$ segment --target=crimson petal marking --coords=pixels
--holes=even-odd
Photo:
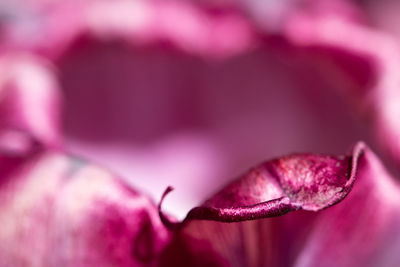
[[[251,220],[269,217],[281,216],[288,212],[293,210],[297,210],[299,207],[290,203],[290,199],[286,197],[282,197],[277,199],[276,199],[259,203],[251,206],[246,206],[238,208],[233,207],[231,208],[202,207],[197,207],[191,210],[187,216],[186,220],[194,219],[211,220],[221,221],[228,222],[237,222],[245,220]]]
[[[360,142],[354,146],[350,157],[338,157],[318,155],[298,154],[284,157],[261,164],[233,182],[207,201],[202,206],[193,208],[188,214],[184,221],[195,220],[211,220],[225,222],[234,222],[279,216],[291,211],[302,209],[303,210],[318,211],[334,205],[344,199],[351,190],[356,178],[358,162],[365,149],[365,144]],[[171,221],[162,213],[161,204],[165,197],[173,189],[169,187],[165,192],[159,205],[159,215],[166,226],[172,229],[180,224]]]
[[[304,211],[292,212],[282,216],[260,220],[250,220],[237,223],[224,223],[220,221],[198,220],[187,220],[175,233],[174,240],[166,250],[161,261],[167,266],[185,266],[189,263],[200,261],[212,262],[207,266],[273,266],[277,267],[290,266],[303,267],[324,266],[328,267],[339,266],[398,266],[400,262],[398,251],[400,244],[399,234],[400,210],[400,187],[385,169],[379,159],[364,144],[360,143],[353,148],[352,167],[353,172],[351,176],[355,178],[351,191],[339,204],[318,212],[308,212]],[[184,257],[178,257],[177,251],[187,251],[188,255]]]

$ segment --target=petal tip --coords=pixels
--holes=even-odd
[[[317,211],[325,209],[338,203],[348,195],[352,188],[357,176],[357,171],[360,159],[367,147],[364,142],[358,142],[353,147],[349,156],[333,156],[309,154],[296,154],[283,157],[266,162],[252,169],[244,175],[234,181],[200,206],[191,209],[182,223],[173,222],[161,212],[161,203],[165,197],[173,189],[169,186],[164,193],[159,206],[160,217],[164,224],[170,229],[191,220],[211,220],[223,222],[235,222],[280,216],[292,211],[300,210]]]

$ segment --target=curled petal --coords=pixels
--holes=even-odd
[[[300,163],[291,165],[288,161],[280,165],[275,163],[288,158],[270,162],[281,176],[284,172],[287,177],[277,177],[282,189],[277,195],[286,194],[292,203],[304,209],[277,217],[224,224],[225,217],[213,214],[206,219],[206,213],[189,215],[184,224],[176,229],[174,239],[163,255],[164,264],[184,264],[199,261],[209,261],[216,266],[396,266],[400,262],[400,258],[394,251],[398,250],[400,242],[399,236],[400,230],[397,226],[400,219],[400,187],[393,180],[373,153],[362,144],[357,144],[353,150],[352,156],[344,159],[337,158],[334,160],[350,160],[347,170],[351,173],[346,179],[342,176],[343,170],[336,169],[338,176],[332,181],[328,172],[322,176],[329,180],[327,190],[322,190],[320,181],[324,181],[318,175],[308,176],[303,174],[311,172],[309,166]],[[204,203],[204,207],[209,210],[212,205],[222,207],[230,206],[239,208],[244,204],[267,199],[264,195],[261,199],[256,190],[264,192],[266,187],[256,179],[243,177]],[[179,250],[188,251],[186,257],[177,259],[175,253]],[[348,192],[341,195],[340,190],[329,196],[336,185]],[[322,173],[324,168],[319,168],[321,161],[314,161],[315,167]],[[314,186],[302,181],[304,177],[310,177]],[[286,182],[290,180],[290,188],[283,189]],[[281,170],[289,170],[281,166],[290,166],[293,170],[288,172]],[[240,208],[237,214],[230,219],[240,218]],[[318,212],[309,212],[305,210],[317,210],[327,208]],[[301,192],[307,192],[308,198],[304,198]],[[234,193],[237,197],[230,196],[229,192]],[[340,200],[337,205],[329,206]],[[326,158],[318,157],[324,162]],[[247,185],[244,181],[253,182]],[[260,175],[261,181],[266,180]],[[240,204],[235,207],[235,201]],[[209,256],[205,257],[205,250]],[[329,165],[323,166],[329,169]]]
[[[359,143],[354,148],[350,157],[337,157],[320,155],[298,154],[284,157],[264,163],[254,168],[216,194],[202,205],[191,210],[185,220],[201,219],[228,222],[233,222],[278,216],[282,215],[288,212],[301,209],[306,210],[317,211],[331,206],[344,199],[351,189],[356,178],[358,162],[364,151],[365,144]],[[160,213],[164,221],[168,221],[164,216],[160,209]],[[166,194],[172,189],[168,188]]]

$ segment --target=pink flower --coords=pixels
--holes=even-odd
[[[196,2],[170,1],[60,1],[17,1],[6,4],[0,25],[2,36],[0,46],[0,200],[0,266],[275,266],[397,266],[400,262],[396,252],[399,246],[400,195],[398,184],[384,166],[395,172],[400,153],[397,95],[399,51],[397,37],[371,25],[368,9],[345,1],[272,1],[261,4],[256,1]],[[176,188],[163,205],[168,213],[155,204],[169,184]],[[345,156],[325,156],[329,154],[342,154],[352,145],[353,149]],[[369,147],[379,152],[383,164]]]

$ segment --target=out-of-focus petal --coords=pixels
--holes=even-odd
[[[242,51],[252,45],[252,25],[238,12],[228,9],[218,14],[213,14],[201,8],[193,2],[177,1],[142,1],[116,0],[118,1],[76,1],[60,2],[49,5],[31,5],[29,9],[22,7],[10,10],[10,20],[5,28],[7,34],[0,46],[0,50],[23,50],[35,52],[47,57],[56,58],[80,35],[88,33],[104,41],[114,40],[117,38],[138,44],[147,45],[159,41],[173,44],[184,51],[209,57],[218,57],[230,55]],[[26,27],[26,21],[36,27]]]
[[[380,145],[394,164],[390,167],[397,168],[400,157],[400,120],[400,110],[398,106],[400,77],[399,73],[400,65],[400,48],[398,40],[391,35],[368,26],[344,20],[339,17],[330,17],[312,18],[303,14],[295,15],[287,25],[286,33],[288,38],[297,46],[305,48],[307,54],[313,57],[315,61],[320,67],[321,73],[332,80],[336,80],[336,86],[340,92],[347,96],[355,110],[368,119],[376,144]]]
[[[74,25],[76,30],[66,29],[62,26],[54,34],[64,31],[70,35],[61,47],[44,42],[40,50],[48,57],[54,59],[65,98],[64,131],[68,149],[112,167],[136,185],[158,197],[168,184],[175,184],[178,190],[185,188],[185,195],[180,199],[170,198],[177,210],[183,214],[210,191],[211,186],[218,188],[224,183],[223,177],[231,177],[259,160],[295,151],[338,153],[363,136],[363,132],[348,110],[325,77],[320,76],[316,67],[302,57],[303,53],[284,39],[261,32],[253,22],[242,13],[230,8],[208,9],[191,2],[176,1],[115,1],[111,2],[95,2],[83,6],[80,12],[82,24]],[[153,162],[158,162],[158,168],[153,168]],[[133,177],[147,177],[135,181]],[[310,89],[306,95],[303,87]]]
[[[347,168],[343,166],[333,170],[330,164],[316,164],[316,173],[306,164],[291,165],[287,157],[271,163],[278,171],[273,174],[276,180],[272,180],[271,188],[280,188],[280,190],[263,190],[267,195],[260,196],[261,189],[265,187],[265,175],[253,173],[233,183],[205,203],[206,210],[211,210],[210,205],[219,206],[229,205],[231,211],[237,209],[237,214],[230,214],[230,218],[252,219],[251,215],[241,218],[239,207],[248,203],[252,204],[256,202],[280,196],[284,193],[289,196],[290,203],[301,203],[303,211],[295,211],[279,217],[232,223],[214,222],[208,220],[230,221],[225,219],[224,209],[219,209],[220,213],[189,213],[187,221],[175,230],[176,236],[164,255],[165,264],[182,264],[205,260],[217,266],[338,266],[395,266],[400,262],[400,258],[394,251],[399,249],[400,242],[399,235],[400,229],[396,226],[400,220],[400,187],[393,180],[373,153],[360,143],[353,149],[353,157],[339,159],[328,158],[341,164],[343,160],[352,160]],[[352,188],[347,197],[340,195],[345,190],[340,186],[336,192],[340,203],[318,212],[311,212],[303,210],[317,210],[331,205],[330,199],[331,187],[327,190],[321,190],[322,181],[329,181],[332,176],[342,185],[349,177],[354,179],[348,189]],[[302,193],[310,190],[314,187],[313,194],[307,194],[311,199],[301,198]],[[178,257],[177,253],[180,249],[188,252],[185,257]],[[261,217],[258,210],[253,210],[254,218]],[[346,178],[343,174],[344,169],[352,174]],[[290,205],[285,207],[281,211],[286,212],[291,209]],[[264,217],[275,216],[275,211],[271,214],[264,213]],[[320,157],[321,162],[326,162],[326,157]],[[267,208],[268,204],[260,202]],[[264,172],[270,177],[270,172]],[[337,171],[338,176],[332,175]],[[231,191],[234,195],[226,194]],[[313,203],[310,207],[308,200]],[[281,184],[276,187],[274,183]],[[306,155],[303,160],[308,160]],[[278,162],[282,163],[274,166]]]
[[[0,219],[1,223],[0,236],[0,266],[8,267],[15,266],[152,266],[157,265],[157,256],[169,238],[169,234],[159,220],[156,208],[149,199],[128,187],[107,171],[74,158],[70,158],[54,151],[44,151],[33,155],[20,162],[18,167],[6,175],[12,176],[0,185]]]
[[[49,64],[38,58],[24,54],[7,54],[0,57],[0,138],[1,142],[10,146],[18,142],[15,135],[23,135],[22,133],[29,135],[37,141],[45,145],[54,147],[59,146],[60,140],[59,126],[60,104],[60,93],[59,88]]]
[[[398,13],[400,9],[400,5],[399,1],[393,0],[377,0],[357,1],[353,0],[365,14],[366,19],[371,27],[384,31],[390,34],[399,40],[400,36],[400,26],[398,18]]]
[[[346,105],[334,89],[338,87],[347,92],[367,92],[379,78],[375,69],[380,65],[361,53],[365,42],[345,45],[330,40],[359,39],[358,35],[367,28],[356,23],[359,16],[355,7],[343,0],[331,1],[308,0],[255,3],[235,1],[239,6],[247,6],[246,11],[235,9],[228,0],[226,5],[205,7],[197,2],[171,1],[117,1],[62,2],[34,11],[30,17],[38,26],[32,35],[21,34],[33,42],[23,42],[17,38],[9,38],[3,49],[28,50],[53,60],[65,98],[64,131],[68,149],[114,168],[125,177],[148,177],[133,182],[157,197],[168,184],[187,189],[186,201],[175,200],[173,207],[188,205],[179,210],[184,212],[207,193],[211,184],[218,188],[225,181],[219,177],[230,177],[263,158],[275,157],[283,153],[300,151],[338,153],[360,138],[368,141],[367,129],[356,120],[351,110],[356,104]],[[332,21],[346,26],[324,29],[325,25]],[[10,32],[10,36],[19,36],[16,25]],[[264,12],[269,16],[253,14],[253,10]],[[345,38],[335,33],[347,31]],[[159,163],[159,168],[152,168],[155,161]],[[361,103],[370,103],[362,97]],[[361,48],[349,48],[358,44]]]

